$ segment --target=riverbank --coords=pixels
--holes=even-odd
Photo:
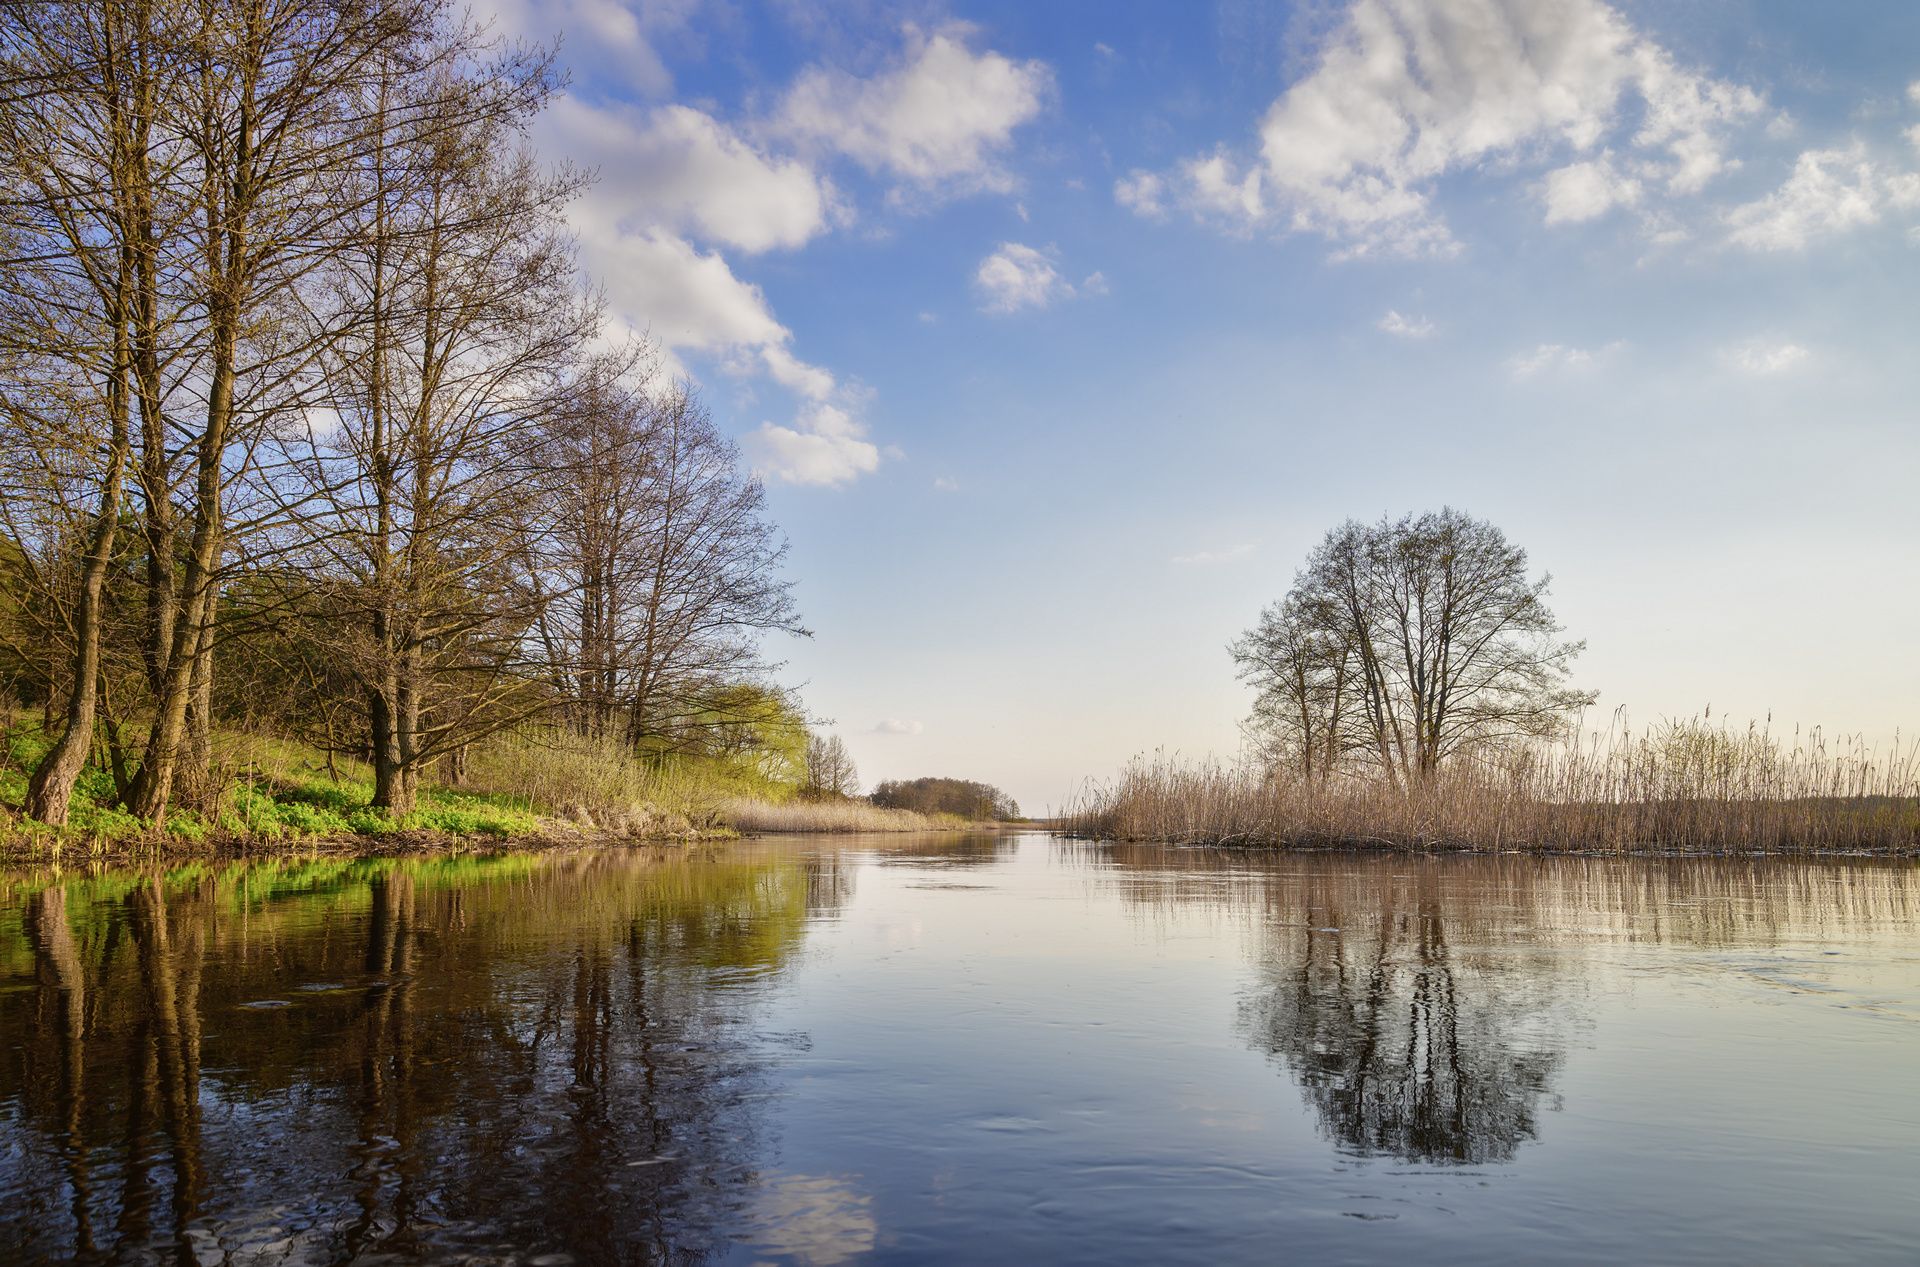
[[[216,734],[211,776],[158,825],[125,812],[116,776],[104,762],[88,765],[76,787],[68,822],[55,828],[21,813],[29,773],[46,748],[35,719],[0,716],[0,863],[166,861],[274,856],[387,856],[557,845],[680,843],[731,839],[744,835],[813,831],[916,832],[972,829],[967,820],[877,808],[863,801],[775,801],[757,786],[690,763],[650,768],[601,746],[501,736],[465,755],[457,782],[422,782],[414,809],[399,815],[374,806],[372,773],[363,763],[269,734],[227,731]]]

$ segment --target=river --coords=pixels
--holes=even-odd
[[[0,1239],[7,1261],[162,1257],[209,1262],[485,1261],[1074,1263],[1700,1261],[1914,1263],[1920,1246],[1920,867],[1890,862],[1242,853],[1070,842],[1037,835],[769,839],[729,845],[8,873],[0,877]]]

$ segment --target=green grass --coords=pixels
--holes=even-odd
[[[399,817],[371,806],[373,787],[370,771],[355,761],[336,762],[337,779],[327,773],[320,753],[276,737],[228,733],[216,737],[216,759],[226,782],[214,810],[202,812],[184,808],[170,812],[161,838],[176,846],[200,846],[222,841],[296,842],[351,836],[383,838],[407,831],[502,840],[539,834],[545,818],[527,798],[508,794],[432,787],[423,788],[416,811]],[[27,818],[22,813],[30,771],[49,748],[35,718],[0,719],[5,741],[0,767],[0,842],[32,851],[70,846],[93,850],[155,840],[151,825],[115,805],[116,789],[110,771],[89,764],[76,784],[67,823],[55,829]]]

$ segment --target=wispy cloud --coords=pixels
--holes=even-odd
[[[915,736],[924,732],[924,726],[920,721],[889,718],[876,723],[872,731],[877,734],[893,736]]]
[[[1611,358],[1625,346],[1622,341],[1614,341],[1595,349],[1552,343],[1543,343],[1531,350],[1509,358],[1507,366],[1514,379],[1527,379],[1557,372],[1579,372],[1593,370]]]
[[[1771,376],[1785,373],[1804,363],[1810,355],[1808,348],[1796,343],[1761,340],[1751,340],[1723,350],[1723,359],[1734,368],[1744,373],[1757,376]]]
[[[1173,556],[1169,562],[1179,566],[1213,566],[1227,563],[1249,556],[1255,549],[1255,543],[1247,542],[1216,550],[1202,550],[1187,554]]]
[[[1379,330],[1393,336],[1415,340],[1428,338],[1436,332],[1436,326],[1425,317],[1412,317],[1404,315],[1396,310],[1391,309],[1375,324]]]

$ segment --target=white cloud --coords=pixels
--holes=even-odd
[[[612,209],[621,222],[671,229],[751,253],[800,246],[826,230],[836,210],[833,186],[798,159],[768,157],[708,114],[676,104],[642,112],[594,106],[568,95],[557,101],[543,122],[543,142],[599,172],[589,198]]]
[[[1409,339],[1424,339],[1433,335],[1437,329],[1431,321],[1423,317],[1408,317],[1391,308],[1376,324],[1378,329],[1388,334]]]
[[[1110,285],[1102,272],[1097,270],[1082,280],[1079,289],[1081,293],[1089,295],[1103,296],[1110,293]]]
[[[1514,379],[1528,379],[1549,373],[1590,371],[1609,359],[1625,345],[1616,341],[1595,349],[1558,344],[1542,343],[1530,351],[1515,355],[1506,363]]]
[[[1181,566],[1212,566],[1230,562],[1249,556],[1255,549],[1254,543],[1248,542],[1216,550],[1203,550],[1188,554],[1173,556],[1169,562]]]
[[[994,51],[976,53],[968,46],[969,28],[954,23],[929,34],[909,25],[903,59],[881,75],[862,79],[838,70],[815,67],[803,73],[786,95],[771,126],[779,134],[850,157],[872,171],[884,171],[922,190],[1007,191],[1016,183],[999,163],[1015,129],[1037,115],[1053,81],[1050,69],[1040,61],[1015,61]]]
[[[936,491],[950,493],[959,491],[960,485],[958,481],[950,477],[940,475],[933,480],[933,487]]]
[[[825,370],[798,360],[781,344],[770,344],[761,349],[762,360],[768,372],[777,382],[800,395],[812,400],[824,400],[833,394],[836,385],[833,375]]]
[[[1074,294],[1073,289],[1046,255],[1031,246],[1008,242],[1002,244],[982,261],[976,270],[974,283],[982,298],[984,311],[1005,315],[1029,308],[1044,308],[1056,300]]]
[[[1847,147],[1802,152],[1792,172],[1780,188],[1758,200],[1733,208],[1726,216],[1731,243],[1758,251],[1790,251],[1804,249],[1813,239],[1875,224],[1888,209],[1908,209],[1920,204],[1920,175],[1885,172],[1857,140]]]
[[[1910,102],[1916,106],[1920,106],[1920,80],[1915,80],[1908,85],[1907,94]]]
[[[1165,200],[1167,193],[1166,181],[1159,174],[1137,169],[1115,182],[1114,195],[1118,203],[1147,218],[1163,219],[1167,213]]]
[[[889,718],[876,723],[873,729],[874,733],[892,736],[916,736],[923,733],[924,727],[920,721]]]
[[[1758,376],[1771,376],[1786,372],[1803,363],[1810,355],[1808,349],[1796,343],[1753,340],[1723,350],[1723,357],[1730,365],[1742,372]]]
[[[1445,255],[1459,248],[1432,202],[1438,181],[1452,174],[1538,160],[1555,151],[1591,155],[1610,139],[1634,152],[1634,179],[1679,194],[1693,193],[1732,162],[1724,153],[1728,128],[1762,110],[1763,98],[1749,89],[1687,71],[1603,0],[1356,0],[1310,70],[1273,103],[1259,126],[1260,164],[1242,172],[1219,150],[1181,165],[1173,197],[1130,176],[1115,193],[1138,211],[1179,204],[1201,214],[1321,233],[1347,254]],[[1563,178],[1562,219],[1594,204],[1574,196],[1585,176]],[[1608,184],[1618,203],[1622,185]]]
[[[562,36],[566,62],[577,72],[592,70],[616,73],[625,84],[644,96],[659,98],[673,91],[673,77],[656,45],[683,30],[704,0],[646,0],[634,4],[624,0],[478,0],[472,5],[476,18],[491,22],[499,33],[539,43]]]
[[[764,423],[746,438],[746,448],[758,473],[788,483],[832,487],[843,485],[878,469],[881,458],[879,448],[866,439],[866,428],[846,410],[832,404],[812,403],[803,408],[793,427]]]
[[[783,345],[791,335],[775,318],[760,288],[737,277],[720,253],[703,253],[684,239],[658,228],[624,232],[590,206],[576,206],[573,221],[590,274],[606,287],[611,306],[631,324],[646,329],[668,348],[713,352]]]
[[[1544,186],[1545,219],[1548,224],[1585,222],[1604,215],[1615,208],[1636,205],[1643,192],[1640,182],[1619,172],[1608,155],[1575,163],[1549,173]]]

